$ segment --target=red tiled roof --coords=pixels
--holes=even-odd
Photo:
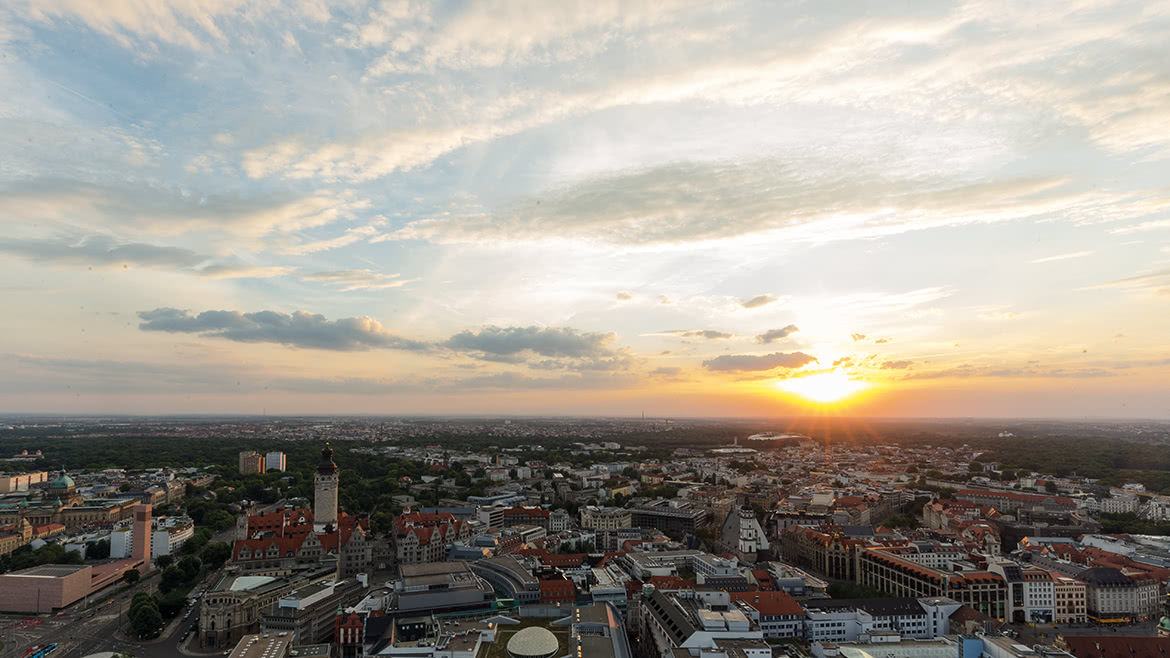
[[[729,592],[732,601],[741,601],[753,607],[763,616],[774,616],[803,615],[804,611],[796,600],[790,595],[785,592],[775,591],[749,591],[745,592]]]
[[[1115,634],[1110,636],[1065,636],[1064,640],[1070,653],[1079,658],[1163,658],[1170,649],[1170,637],[1154,637],[1120,636]]]

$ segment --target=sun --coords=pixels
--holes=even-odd
[[[832,371],[781,380],[775,384],[778,388],[816,402],[823,403],[837,402],[866,388],[868,384],[864,382],[851,379],[844,372]]]

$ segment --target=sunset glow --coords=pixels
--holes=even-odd
[[[815,402],[826,403],[841,401],[868,387],[867,383],[852,379],[845,373],[838,371],[833,371],[780,380],[776,385],[783,390]]]
[[[780,416],[820,404],[842,413],[907,417],[1166,417],[1170,412],[1170,190],[1169,17],[1166,4],[1087,0],[1066,10],[1023,3],[825,3],[531,2],[244,2],[235,0],[102,2],[0,2],[0,214],[0,412],[585,415],[628,416]]]

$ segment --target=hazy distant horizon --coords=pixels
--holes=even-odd
[[[917,423],[946,422],[969,422],[982,424],[1024,422],[1080,424],[1101,422],[1124,424],[1145,422],[1170,425],[1170,417],[1108,417],[1104,416],[1060,417],[1024,417],[962,416],[917,417],[899,416],[859,416],[843,414],[823,415],[812,414],[788,416],[701,416],[625,415],[581,414],[425,413],[298,413],[266,414],[198,412],[152,413],[109,412],[105,413],[51,412],[22,412],[0,411],[1,419],[28,418],[90,419],[96,418],[129,419],[188,419],[211,420],[234,419],[263,420],[300,419],[332,419],[479,420],[527,420],[642,421],[648,422],[681,420],[686,421],[773,423],[836,420],[845,422],[864,421]]]

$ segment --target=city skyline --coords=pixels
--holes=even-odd
[[[1170,3],[1081,2],[1054,18],[1047,10],[973,2],[872,7],[784,7],[761,3],[351,3],[142,2],[119,7],[53,0],[0,7],[0,290],[9,310],[0,326],[0,412],[554,415],[748,417],[831,414],[883,417],[1170,418],[1170,193],[1164,172],[1170,165]]]

